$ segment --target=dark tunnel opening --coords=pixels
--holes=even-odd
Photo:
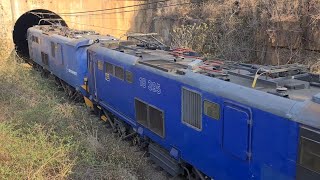
[[[18,20],[16,21],[13,32],[13,39],[17,53],[20,56],[25,58],[29,58],[29,54],[27,38],[27,32],[28,28],[29,28],[40,23],[40,25],[50,25],[51,23],[47,21],[42,20],[42,21],[39,20],[44,19],[61,19],[61,17],[55,13],[51,11],[42,9],[34,9],[36,10],[29,11],[20,16]],[[66,26],[67,26],[66,22],[64,20],[60,21],[61,25]],[[34,13],[47,13],[45,14],[32,14]]]

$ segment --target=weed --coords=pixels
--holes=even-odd
[[[55,136],[49,136],[43,132],[43,127],[39,125],[35,125],[29,128],[25,128],[23,131],[14,127],[11,123],[2,122],[0,125],[0,140],[1,144],[0,149],[0,177],[7,179],[25,179],[23,178],[32,179],[65,179],[70,173],[75,161],[69,155],[73,145],[64,139],[59,138]]]
[[[97,117],[91,114],[83,104],[78,104],[70,101],[62,91],[58,91],[53,78],[44,78],[27,64],[19,63],[19,58],[11,56],[9,59],[0,59],[0,83],[2,86],[0,92],[0,178],[9,179],[22,179],[26,178],[33,179],[136,179],[140,178],[159,179],[165,179],[165,176],[149,167],[146,159],[142,158],[142,152],[134,150],[136,148],[128,148],[129,143],[120,141],[116,139],[110,130],[106,128],[103,122],[99,121]],[[0,54],[5,51],[0,50]]]

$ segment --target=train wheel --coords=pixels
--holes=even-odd
[[[141,141],[139,137],[137,136],[135,136],[132,140],[132,145],[135,146],[140,146],[141,145]]]
[[[38,68],[38,67],[36,63],[33,63],[32,66],[34,70],[39,71]]]
[[[201,172],[197,169],[193,167],[192,170],[192,174],[191,178],[192,176],[194,180],[206,180],[210,179],[208,178]]]
[[[45,69],[41,69],[41,76],[45,78],[48,78],[50,73],[48,73],[50,72]]]
[[[54,78],[55,80],[55,85],[56,85],[58,90],[61,91],[65,90],[62,88],[62,86],[61,82],[59,78],[55,76]]]
[[[74,94],[71,87],[70,86],[66,84],[66,89],[67,93],[66,91],[68,97],[72,99],[73,94]]]
[[[93,104],[93,112],[92,110],[93,114],[98,115],[102,114],[101,113],[101,110],[98,108],[96,104]],[[108,118],[108,117],[107,116],[107,118]]]

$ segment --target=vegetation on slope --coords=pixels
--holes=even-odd
[[[46,178],[55,179],[59,179],[66,178],[71,171],[71,169],[74,163],[73,159],[68,157],[72,146],[66,139],[53,139],[44,133],[41,126],[37,126],[30,128],[24,129],[25,132],[22,132],[22,129],[15,129],[10,123],[2,122],[0,125],[0,141],[2,145],[0,147],[0,177],[7,179],[48,179]]]
[[[138,18],[147,17],[142,27],[149,27],[144,29],[158,32],[163,36],[166,43],[170,44],[174,47],[186,47],[191,48],[213,59],[218,59],[245,62],[252,62],[260,64],[271,64],[276,65],[280,64],[303,63],[311,66],[320,59],[320,44],[318,40],[320,36],[320,0],[240,0],[190,0],[191,4],[167,8],[160,8],[163,4],[158,4],[159,9],[155,10],[151,15],[144,11],[139,12]],[[166,3],[168,4],[180,3],[180,0],[174,0]]]
[[[75,103],[69,100],[62,91],[58,91],[53,78],[42,78],[40,73],[34,70],[27,64],[14,62],[14,59],[19,60],[18,56],[13,59],[12,55],[9,59],[0,61],[0,82],[1,86],[0,93],[0,179],[64,179],[68,178],[77,179],[133,179],[146,178],[150,179],[159,178],[164,179],[167,175],[162,171],[156,171],[147,160],[146,158],[142,158],[143,152],[139,151],[134,147],[129,147],[129,142],[121,141],[115,137],[102,121],[99,121],[97,117],[89,113],[84,105]],[[5,57],[2,53],[0,57]]]

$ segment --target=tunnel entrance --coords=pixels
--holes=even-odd
[[[15,46],[18,55],[27,58],[29,58],[29,54],[27,38],[27,32],[28,28],[29,28],[40,23],[40,25],[50,25],[53,21],[49,21],[46,19],[61,19],[61,17],[55,13],[51,11],[42,9],[34,9],[36,10],[29,11],[20,16],[18,20],[16,21],[13,32],[13,39]],[[60,22],[62,26],[67,26],[66,22],[63,20],[61,21],[55,20],[56,22]]]

